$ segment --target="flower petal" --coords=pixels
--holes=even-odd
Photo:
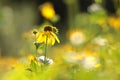
[[[42,37],[43,33],[38,33],[38,35],[36,37],[37,42],[41,42]]]
[[[55,35],[52,31],[51,33],[55,39],[56,39],[59,44],[60,42],[60,41],[56,35],[56,33]]]
[[[55,39],[52,35],[51,42],[53,46],[55,43]]]

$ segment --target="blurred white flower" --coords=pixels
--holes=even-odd
[[[53,60],[51,59],[47,59],[48,63],[49,64],[53,64]]]
[[[44,62],[45,58],[45,56],[41,56],[36,59],[39,60],[37,61]]]
[[[100,45],[101,46],[105,46],[107,43],[108,42],[107,39],[99,37],[96,38],[92,41],[96,44]]]
[[[78,45],[84,42],[85,41],[85,37],[83,33],[79,31],[77,31],[73,33],[70,35],[70,42],[74,45]]]
[[[102,6],[100,4],[94,3],[88,7],[88,12],[90,12],[90,13],[99,11],[103,10]]]
[[[38,61],[44,63],[45,59],[45,56],[41,56],[37,58]],[[47,65],[48,64],[52,64],[53,62],[53,60],[48,58],[46,58]]]
[[[85,69],[92,69],[98,66],[99,62],[98,64],[98,59],[96,57],[92,56],[88,55],[90,56],[84,56],[83,60],[81,61],[82,65]]]

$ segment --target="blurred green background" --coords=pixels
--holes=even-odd
[[[120,1],[118,0],[0,0],[0,54],[4,56],[11,55],[20,55],[18,54],[20,50],[25,43],[22,37],[22,33],[34,28],[34,26],[42,24],[44,21],[44,17],[40,14],[38,6],[48,1],[52,3],[56,12],[60,17],[60,20],[52,25],[54,25],[58,27],[56,28],[61,29],[60,31],[60,35],[63,41],[61,42],[65,42],[66,36],[64,33],[66,34],[69,28],[78,26],[79,28],[80,26],[83,27],[78,23],[86,22],[80,18],[78,17],[85,13],[86,14],[94,15],[95,14],[91,14],[90,10],[88,10],[89,6],[95,3],[99,4],[105,11],[99,13],[103,13],[106,12],[106,15],[119,15],[118,12],[119,14]],[[85,19],[84,16],[86,17],[86,15],[82,15],[83,19]],[[103,17],[104,17],[104,15],[100,15]],[[98,8],[96,7],[95,7],[96,9]],[[79,21],[81,20],[82,22]],[[87,23],[86,25],[88,25]],[[94,9],[93,10],[94,12]]]
[[[119,64],[120,58],[120,4],[120,0],[0,0],[0,75],[3,79],[1,80],[40,80],[85,80],[120,80],[120,62]],[[26,58],[30,55],[35,55],[34,37],[33,36],[32,31],[35,29],[41,30],[42,27],[47,24],[52,25],[57,27],[59,31],[59,34],[57,34],[61,42],[60,44],[54,44],[56,45],[47,49],[47,57],[50,57],[50,59],[53,59],[54,64],[51,65],[44,68],[41,67],[41,62],[38,70],[34,74],[34,71],[30,73],[31,68],[30,61]],[[45,52],[41,48],[37,51],[40,56]]]
[[[102,80],[120,80],[120,65],[119,61],[120,53],[120,0],[0,0],[0,69],[0,77],[3,77],[3,80],[23,80],[21,79],[28,80],[40,80],[38,79],[45,80],[97,80],[95,79]],[[35,55],[35,47],[33,43],[34,41],[32,30],[36,29],[40,30],[46,24],[52,25],[57,27],[59,31],[57,35],[62,43],[58,44],[56,43],[54,47],[49,48],[47,52],[48,52],[47,56],[53,59],[53,61],[56,63],[51,66],[47,67],[47,69],[40,71],[37,75],[31,72],[26,72],[26,65],[28,68],[29,62],[27,58],[30,55]],[[42,55],[43,52],[41,48],[38,51],[39,55]],[[17,68],[16,68],[12,65],[17,65]],[[7,74],[1,74],[5,72]],[[17,74],[15,73],[20,72]]]

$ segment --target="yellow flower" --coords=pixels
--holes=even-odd
[[[55,39],[59,44],[60,42],[60,41],[54,32],[55,32],[59,31],[54,27],[47,25],[49,26],[45,26],[44,29],[44,31],[40,32],[37,33],[36,41],[40,43],[44,43],[47,44],[45,43],[52,45],[56,44],[55,43]]]
[[[29,54],[28,59],[31,61],[35,61],[36,59],[34,56],[30,55]]]
[[[116,17],[110,17],[108,21],[109,25],[115,29],[120,29],[120,18]]]
[[[41,64],[37,61],[36,57],[35,57],[31,55],[29,55],[28,58],[29,60],[34,62],[35,64],[39,65]]]
[[[47,2],[40,6],[40,9],[42,16],[46,18],[47,19],[52,19],[55,15],[55,11],[52,4],[53,3]]]

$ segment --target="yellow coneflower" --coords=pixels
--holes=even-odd
[[[47,18],[45,19],[50,19],[51,20],[55,15],[55,11],[53,6],[52,3],[48,2],[44,3],[44,4],[40,6],[40,11],[43,17]]]
[[[48,25],[44,27],[44,31],[40,32],[37,33],[36,40],[37,42],[42,43],[53,45],[55,44],[55,39],[59,44],[60,42],[60,41],[56,35],[56,34],[54,33],[59,31],[54,27]]]

